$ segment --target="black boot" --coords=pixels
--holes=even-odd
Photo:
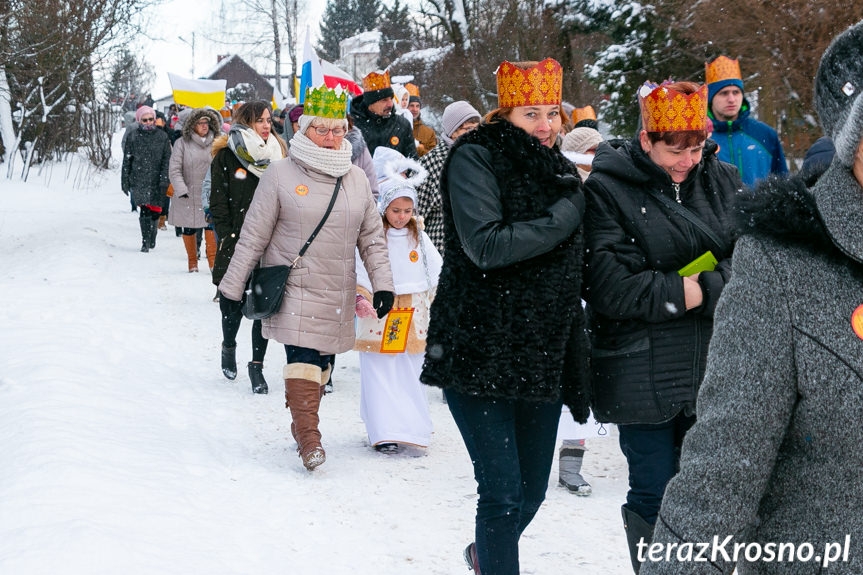
[[[152,225],[152,220],[147,216],[141,216],[139,220],[142,238],[142,246],[140,251],[145,253],[149,252],[150,244],[150,229]]]
[[[149,248],[151,249],[155,248],[156,242],[156,237],[158,229],[158,215],[155,219],[151,219],[150,229],[151,229]]]
[[[221,365],[224,376],[230,380],[234,380],[237,375],[236,352],[236,345],[232,347],[227,347],[223,344],[221,354]]]
[[[262,368],[263,364],[259,362],[248,362],[248,372],[251,383],[253,393],[260,394],[268,394],[268,386],[262,372]]]
[[[643,540],[644,544],[642,548],[645,554],[647,547],[651,543],[654,530],[654,525],[649,524],[646,520],[636,513],[629,509],[625,505],[621,508],[632,565],[636,575],[639,573],[641,563],[639,562],[638,553],[638,544]]]

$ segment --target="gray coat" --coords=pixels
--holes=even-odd
[[[220,133],[220,116],[213,110],[201,108],[193,110],[182,130],[182,137],[175,142],[172,153],[169,168],[170,180],[174,190],[168,221],[171,225],[188,228],[203,228],[207,226],[202,204],[202,182],[210,167],[212,158],[211,150],[214,137]],[[206,117],[209,122],[209,132],[203,140],[194,132],[195,122]]]
[[[375,291],[394,291],[382,221],[371,193],[367,177],[359,167],[352,166],[342,181],[342,186],[330,216],[305,254],[291,270],[279,313],[263,321],[263,336],[285,344],[310,348],[326,354],[342,353],[354,347],[356,288],[355,248],[359,249]],[[261,177],[243,224],[233,256],[218,289],[230,299],[240,300],[249,274],[260,260],[262,266],[290,264],[321,219],[332,197],[336,178],[319,172],[291,157],[270,164]]]
[[[809,193],[800,180],[773,180],[742,200],[738,215],[744,235],[736,245],[734,272],[718,304],[705,379],[698,397],[697,422],[685,437],[679,473],[668,485],[655,530],[654,543],[709,542],[734,537],[724,548],[733,552],[734,542],[812,544],[815,556],[824,556],[826,543],[844,544],[850,533],[848,562],[836,562],[825,569],[817,562],[784,562],[739,561],[737,575],[844,573],[850,575],[863,573],[863,378],[863,319],[856,334],[851,320],[863,300],[863,190],[850,170],[835,162]],[[730,573],[735,563],[718,554],[716,562],[684,563],[676,561],[643,564],[640,575]]]

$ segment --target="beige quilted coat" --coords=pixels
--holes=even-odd
[[[263,322],[263,335],[284,344],[311,348],[325,354],[343,353],[353,348],[355,335],[354,325],[356,289],[355,248],[359,249],[375,291],[394,291],[382,224],[366,175],[360,168],[353,166],[345,176],[334,207],[326,223],[303,257],[290,273],[280,311]],[[326,212],[337,178],[316,171],[290,156],[270,165],[261,178],[241,231],[234,255],[218,289],[230,299],[240,300],[249,274],[260,259],[262,267],[291,263]]]

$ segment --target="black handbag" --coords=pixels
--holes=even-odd
[[[298,256],[288,265],[281,265],[265,267],[259,267],[253,270],[246,285],[245,296],[242,311],[244,316],[252,321],[271,317],[280,309],[290,271],[304,254],[325,223],[332,210],[342,182],[341,175],[337,180],[329,205],[323,217],[313,232],[300,250]]]

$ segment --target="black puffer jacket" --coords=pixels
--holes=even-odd
[[[140,124],[137,129],[129,133],[124,146],[124,153],[121,176],[121,189],[130,194],[135,204],[162,207],[167,199],[166,192],[169,185],[169,166],[171,154],[171,146],[167,134],[161,129],[146,129]]]
[[[742,184],[735,168],[716,159],[716,144],[708,140],[702,160],[679,187],[680,203],[700,217],[725,244],[724,254],[692,224],[663,205],[652,195],[657,191],[675,200],[676,189],[669,175],[649,159],[637,140],[600,144],[586,186],[587,206],[585,228],[587,251],[585,273],[585,289],[592,342],[593,412],[598,421],[620,423],[661,423],[682,412],[693,415],[697,391],[704,374],[707,350],[712,331],[714,308],[730,275],[733,244],[730,219],[731,204]],[[683,282],[677,271],[710,249],[719,261],[715,271],[702,273],[698,279],[705,297],[702,306],[686,312]]]
[[[538,140],[505,120],[480,126],[477,130],[460,138],[447,159],[441,177],[446,253],[435,300],[432,305],[426,358],[421,379],[424,383],[484,397],[546,401],[564,400],[577,420],[584,421],[588,413],[587,359],[588,353],[580,291],[583,245],[581,226],[583,205],[582,186],[575,167],[556,150],[543,147]]]
[[[215,232],[218,237],[218,249],[214,262],[212,277],[213,283],[218,286],[227,269],[234,252],[244,221],[260,178],[253,173],[245,169],[232,151],[226,146],[227,138],[223,136],[214,142],[214,149],[221,148],[216,153],[211,164],[211,185],[210,208]]]
[[[367,106],[363,99],[363,94],[352,99],[350,112],[355,124],[361,131],[372,157],[377,146],[390,147],[400,152],[403,156],[418,159],[413,133],[413,128],[410,122],[393,111],[389,116],[380,116],[369,111]]]

